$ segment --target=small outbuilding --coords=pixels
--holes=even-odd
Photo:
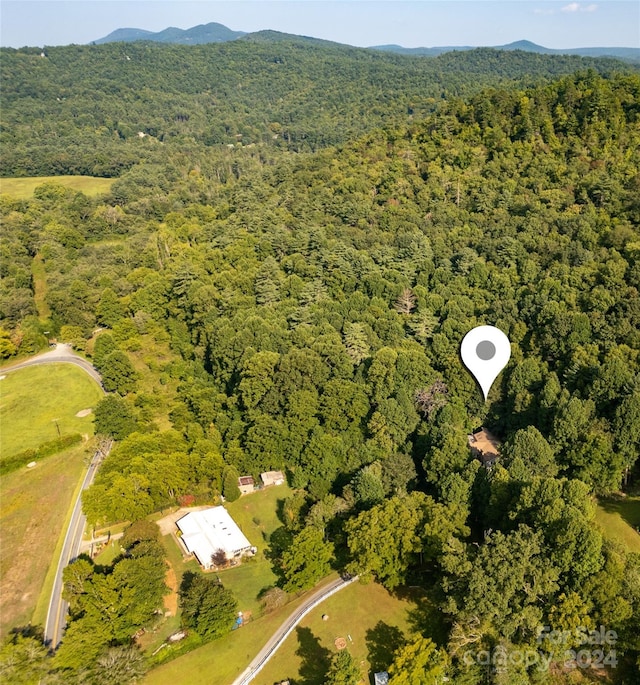
[[[388,685],[389,681],[389,676],[388,672],[384,671],[385,672],[379,672],[374,674],[374,685]]]
[[[238,487],[242,495],[251,494],[255,489],[255,482],[253,476],[240,476],[238,479]]]
[[[281,485],[285,483],[285,477],[283,471],[269,471],[260,474],[261,481],[264,487],[268,487],[274,485]]]

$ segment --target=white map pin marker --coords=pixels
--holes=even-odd
[[[482,325],[474,328],[467,333],[462,341],[460,350],[462,361],[476,379],[482,390],[486,401],[490,389],[497,376],[509,361],[511,353],[510,341],[501,330],[493,326]]]

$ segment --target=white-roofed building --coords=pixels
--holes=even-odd
[[[263,486],[266,487],[273,485],[282,485],[285,481],[285,477],[283,471],[270,471],[259,474],[263,484]]]
[[[212,556],[222,551],[228,560],[255,553],[256,549],[248,540],[223,506],[217,506],[204,510],[189,512],[175,523],[182,533],[181,539],[188,552],[194,554],[202,566],[207,570],[213,566]]]

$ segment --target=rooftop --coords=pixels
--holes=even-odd
[[[481,429],[469,436],[469,445],[473,448],[485,454],[492,454],[499,455],[500,441],[487,430],[481,427]]]
[[[177,521],[177,526],[182,532],[182,539],[187,549],[195,555],[203,566],[207,567],[211,566],[211,556],[219,550],[223,550],[229,559],[251,548],[251,544],[231,517],[227,510],[222,505],[204,510],[191,512]]]

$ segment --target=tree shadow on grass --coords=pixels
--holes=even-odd
[[[331,655],[330,651],[322,646],[319,640],[312,632],[309,628],[305,628],[297,627],[296,632],[298,640],[298,646],[296,653],[301,659],[301,664],[299,670],[299,678],[294,681],[306,685],[323,685],[328,670],[331,662]]]
[[[410,633],[420,633],[431,638],[439,645],[444,645],[448,638],[448,628],[446,619],[440,608],[436,593],[423,588],[409,588],[403,587],[395,589],[393,594],[398,598],[410,601],[412,605],[407,614]]]
[[[416,602],[415,607],[408,611],[408,619],[412,632],[418,632],[433,639],[439,645],[443,645],[447,642],[448,631],[445,618],[439,608],[431,602],[429,598],[423,598]]]
[[[386,671],[392,662],[394,653],[406,640],[404,633],[398,627],[387,624],[380,620],[374,627],[366,631],[365,636],[365,641],[368,652],[368,660],[373,671],[374,672]]]
[[[617,514],[631,527],[638,532],[640,525],[640,499],[631,497],[631,498],[611,496],[606,498],[601,498],[598,502],[599,506],[606,512],[612,514]]]
[[[284,584],[285,578],[280,563],[283,553],[291,547],[293,539],[293,534],[282,525],[270,535],[268,548],[264,550],[264,556],[271,564],[273,573],[277,576],[279,584]]]

